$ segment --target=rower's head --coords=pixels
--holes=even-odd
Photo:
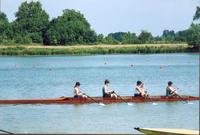
[[[137,82],[137,86],[139,86],[143,83],[142,82],[138,80]]]
[[[169,81],[168,84],[168,86],[172,86],[173,82],[171,81]]]
[[[79,87],[80,86],[80,82],[76,82],[74,87]]]
[[[110,82],[107,78],[104,82],[105,85],[109,84]]]

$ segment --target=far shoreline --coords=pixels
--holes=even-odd
[[[58,46],[45,46],[40,44],[22,45],[0,45],[0,56],[57,56],[61,55],[78,56],[103,55],[107,55],[114,54],[114,55],[121,54],[157,54],[164,53],[168,54],[179,53],[194,53],[199,54],[199,52],[196,52],[192,51],[191,46],[187,46],[189,45],[182,43],[184,44],[133,44],[109,45],[105,44],[97,45],[78,45]]]

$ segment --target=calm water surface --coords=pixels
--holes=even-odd
[[[134,87],[137,80],[143,80],[145,83],[150,95],[161,95],[165,94],[165,88],[168,81],[172,80],[178,89],[179,94],[199,96],[199,56],[196,54],[157,54],[155,55],[107,55],[85,56],[56,56],[12,57],[0,57],[0,99],[16,99],[39,98],[51,98],[63,96],[73,96],[73,86],[76,81],[80,81],[82,90],[92,96],[101,96],[101,89],[105,78],[111,80],[110,88],[114,89],[121,95],[134,95]],[[139,133],[132,128],[137,127],[170,128],[176,128],[199,129],[199,101],[192,101],[190,105],[183,102],[165,103],[158,103],[156,106],[151,103],[134,103],[133,106],[129,106],[125,103],[117,104],[111,104],[104,106],[99,106],[98,104],[78,105],[0,105],[0,129],[7,130],[16,133]]]

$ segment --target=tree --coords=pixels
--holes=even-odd
[[[125,32],[118,32],[114,33],[111,33],[107,35],[113,38],[113,39],[117,41],[122,43],[123,44],[131,44],[138,43],[138,41],[137,37],[135,33]]]
[[[139,36],[138,38],[142,44],[146,43],[150,43],[153,38],[152,34],[151,33],[146,31],[142,31]]]
[[[49,16],[42,8],[42,6],[40,2],[39,1],[35,2],[33,1],[29,3],[26,1],[21,4],[15,16],[16,16],[16,20],[13,23],[13,30],[14,30],[16,34],[15,37],[20,37],[21,35],[21,38],[26,37],[26,38],[29,37],[33,43],[42,43],[43,41],[42,37],[44,32],[46,28],[49,23]]]
[[[190,27],[187,31],[186,42],[187,40],[188,45],[194,46],[193,47],[193,51],[199,51],[200,47],[200,24],[196,24],[192,23]],[[193,18],[193,20],[199,20],[200,18],[200,7],[197,7],[195,14]]]
[[[187,41],[188,31],[186,30],[182,30],[184,31],[180,31],[176,32],[175,37],[175,41],[182,42],[186,42]]]
[[[0,25],[7,24],[9,23],[7,17],[5,13],[1,12],[0,13]],[[2,32],[2,31],[1,30],[1,32]]]
[[[200,45],[200,24],[192,24],[188,30],[187,33],[187,42],[190,46],[191,44],[195,50],[198,49],[199,49]]]
[[[7,18],[6,14],[2,12],[0,12],[0,43],[7,41],[5,40],[10,40],[11,34],[10,25]]]
[[[97,37],[97,43],[105,43],[104,35],[103,34],[99,34]]]
[[[162,36],[163,39],[167,41],[174,41],[175,37],[175,32],[172,30],[164,30]]]
[[[137,37],[135,33],[133,33],[127,32],[129,33],[125,33],[122,37],[121,36],[122,40],[121,42],[124,44],[131,44],[135,43],[135,42],[137,39]]]
[[[113,39],[118,41],[121,42],[122,42],[122,37],[127,33],[125,32],[114,32],[116,33],[112,33],[108,34],[108,37],[112,37]]]
[[[90,25],[85,18],[81,13],[74,10],[71,10],[67,9],[63,11],[63,15],[56,18],[51,21],[44,36],[44,44],[49,45],[54,45],[59,44],[63,45],[70,44],[88,44],[95,43],[97,39],[96,33],[92,30],[91,31]]]
[[[3,36],[5,34],[7,33],[5,33],[8,28],[9,23],[7,17],[5,16],[7,15],[2,12],[0,12],[0,35]]]
[[[193,18],[193,20],[197,20],[200,19],[200,7],[197,6],[195,14]]]
[[[108,35],[105,39],[105,43],[108,44],[119,44],[119,41],[114,39],[111,35]]]

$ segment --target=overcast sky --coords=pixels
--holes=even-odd
[[[84,15],[91,25],[92,29],[93,29],[98,33],[102,33],[105,35],[112,32],[116,32],[120,31],[127,32],[127,31],[134,32],[138,34],[142,30],[146,30],[152,32],[153,36],[160,35],[164,29],[172,29],[176,31],[183,30],[189,27],[192,21],[193,16],[198,5],[200,6],[200,0],[40,0],[43,6],[43,7],[50,16],[50,18],[56,17],[62,14],[63,9],[72,9],[79,10]],[[2,6],[1,4],[2,11],[6,13],[10,21],[15,19],[14,15],[18,9],[19,5],[26,0],[2,0]]]

